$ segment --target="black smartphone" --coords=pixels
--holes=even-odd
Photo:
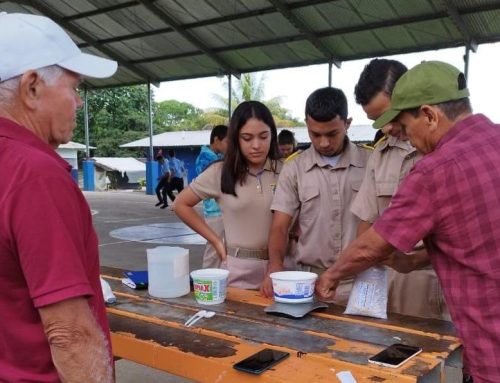
[[[420,353],[423,350],[419,347],[401,344],[393,344],[385,349],[379,353],[369,358],[368,362],[388,367],[397,368],[401,366],[401,365]]]
[[[269,349],[266,348],[256,353],[241,361],[236,363],[233,367],[238,370],[254,374],[259,374],[273,366],[290,355],[289,353],[277,350]]]

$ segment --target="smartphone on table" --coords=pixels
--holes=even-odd
[[[401,344],[393,344],[385,349],[379,353],[373,356],[368,359],[369,362],[375,364],[393,368],[397,368],[412,358],[419,354],[422,350],[420,347]]]
[[[288,357],[290,354],[287,352],[266,348],[246,358],[241,361],[236,363],[233,367],[238,370],[254,374],[260,374],[274,365]]]

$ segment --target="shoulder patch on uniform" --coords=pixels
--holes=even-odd
[[[374,150],[374,146],[373,146],[369,144],[360,144],[357,146],[370,150],[374,151],[372,150]]]
[[[303,152],[302,150],[298,150],[287,157],[284,162],[286,163],[290,161],[295,159],[296,158]]]
[[[373,147],[375,148],[387,140],[387,136],[385,135],[377,141],[374,145]]]

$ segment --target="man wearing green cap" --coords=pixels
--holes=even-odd
[[[500,382],[500,365],[498,361],[500,350],[500,245],[500,127],[481,114],[472,114],[464,75],[457,68],[442,62],[431,61],[418,64],[399,79],[392,94],[391,107],[375,122],[378,127],[397,120],[413,145],[424,155],[401,184],[389,207],[371,227],[345,249],[336,263],[321,275],[315,287],[320,298],[331,299],[340,280],[362,271],[382,261],[388,261],[395,269],[412,260],[410,255],[391,256],[394,250],[409,252],[418,241],[423,239],[431,262],[441,282],[452,319],[463,342],[469,370],[475,383]],[[425,263],[422,259],[413,265],[417,269]]]
[[[399,123],[388,123],[380,129],[386,135],[376,143],[374,150],[367,164],[366,172],[360,188],[351,206],[351,212],[360,218],[361,222],[358,226],[358,235],[367,230],[389,205],[400,183],[406,176],[421,156],[405,137],[401,137],[401,129]],[[437,276],[431,265],[423,269],[407,273],[401,273],[388,269],[389,292],[387,308],[389,312],[425,318],[430,318],[450,320],[447,308]],[[368,118],[374,121],[391,107],[391,96],[397,80],[408,70],[400,61],[385,59],[373,59],[365,66],[355,87],[355,94],[356,102],[361,105]],[[421,240],[413,251],[425,252]]]

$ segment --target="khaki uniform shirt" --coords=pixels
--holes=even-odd
[[[272,210],[285,213],[293,217],[298,213],[298,218],[300,229],[296,254],[296,260],[298,264],[321,269],[325,269],[332,265],[342,251],[355,237],[359,219],[350,212],[350,205],[360,186],[365,172],[365,165],[371,151],[347,141],[346,147],[336,166],[332,167],[323,160],[318,152],[312,146],[296,157],[286,162],[280,175],[275,195],[271,206]]]
[[[389,205],[391,200],[397,189],[399,184],[409,172],[413,166],[421,156],[409,142],[400,140],[391,136],[381,142],[376,146],[366,167],[366,173],[358,193],[351,207],[351,211],[362,220],[368,222],[373,223]]]
[[[210,166],[191,183],[190,187],[196,195],[202,199],[214,198],[221,207],[223,217],[226,243],[228,247],[251,249],[267,249],[269,231],[272,219],[270,208],[282,163],[278,161],[276,173],[272,171],[271,162],[268,160],[262,173],[258,176],[248,173],[244,185],[237,183],[235,189],[237,196],[221,193],[221,186],[222,162],[215,163]]]
[[[406,176],[421,156],[409,142],[400,140],[391,136],[376,146],[367,166],[366,173],[359,191],[351,207],[351,211],[362,220],[372,223],[379,217],[388,206],[400,183]],[[389,290],[388,311],[413,316],[450,320],[448,312],[439,281],[432,267],[428,267],[421,270],[417,270],[407,274],[401,274],[392,269],[388,269]]]

